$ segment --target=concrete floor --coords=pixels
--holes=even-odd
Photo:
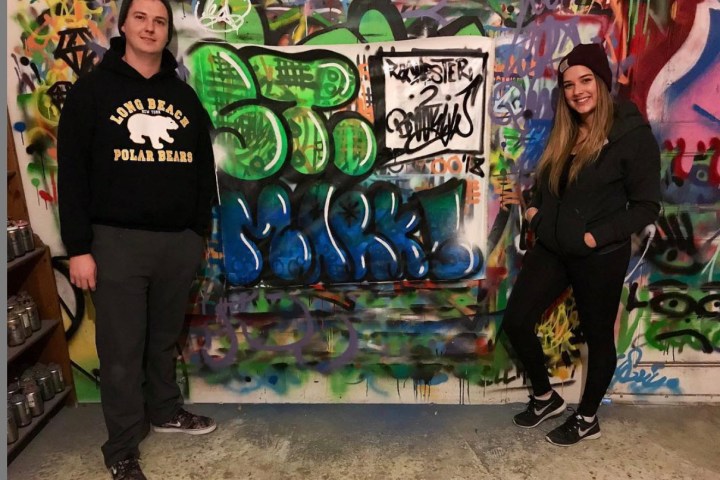
[[[518,429],[511,424],[511,416],[524,408],[519,404],[488,406],[404,405],[238,405],[192,405],[188,409],[217,417],[219,430],[207,436],[151,433],[141,445],[143,469],[150,480],[299,479],[379,479],[446,480],[485,479],[573,479],[667,479],[720,480],[720,406],[603,406],[600,415],[603,437],[568,448],[555,447],[544,440],[544,434],[563,420],[554,419],[533,430]],[[63,409],[8,467],[9,480],[93,480],[111,479],[103,465],[99,448],[106,435],[99,404]]]

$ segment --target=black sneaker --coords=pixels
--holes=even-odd
[[[112,465],[109,469],[112,476],[113,480],[147,480],[141,469],[137,458],[129,458],[124,460],[119,461]]]
[[[547,400],[539,400],[533,396],[529,396],[530,400],[525,411],[514,416],[513,421],[516,425],[525,428],[534,428],[546,419],[560,415],[565,411],[566,405],[565,400],[553,389],[551,397]]]
[[[153,425],[154,432],[169,433],[174,433],[174,432],[198,435],[210,433],[216,429],[216,422],[211,418],[204,416],[192,414],[181,408],[180,408],[170,421],[160,425]]]
[[[595,439],[600,438],[601,434],[597,415],[592,422],[588,422],[580,415],[575,413],[567,419],[564,423],[547,434],[546,439],[551,443],[558,446],[568,446],[573,445],[585,439]]]

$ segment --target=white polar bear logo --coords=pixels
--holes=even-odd
[[[128,119],[127,126],[130,134],[130,138],[134,143],[141,144],[146,144],[145,137],[149,138],[154,149],[161,149],[165,146],[160,140],[170,144],[175,140],[170,136],[169,131],[178,129],[178,124],[171,118],[158,115],[150,115],[142,113],[135,113]]]

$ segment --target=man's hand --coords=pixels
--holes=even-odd
[[[70,257],[69,264],[70,282],[83,290],[90,290],[94,291],[96,287],[96,276],[97,270],[95,261],[91,254],[86,254]]]

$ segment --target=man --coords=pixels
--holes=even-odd
[[[59,200],[62,238],[70,258],[70,277],[72,284],[91,292],[96,311],[96,343],[100,361],[102,406],[109,437],[102,447],[105,462],[115,480],[146,479],[138,463],[140,441],[148,434],[151,423],[156,432],[210,433],[217,427],[213,419],[185,412],[180,391],[175,380],[175,346],[182,329],[189,288],[203,254],[203,236],[208,226],[216,189],[208,117],[194,91],[174,74],[178,64],[166,48],[172,36],[172,13],[168,0],[126,0],[119,13],[120,37],[114,38],[102,61],[93,72],[78,80],[66,99],[58,130]]]

